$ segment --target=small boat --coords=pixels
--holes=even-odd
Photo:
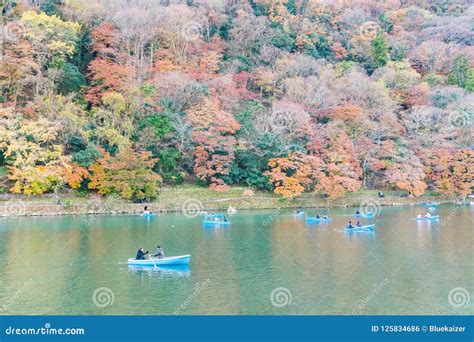
[[[168,266],[175,265],[185,265],[189,264],[190,258],[191,255],[183,255],[181,256],[167,257],[159,259],[157,258],[138,260],[134,258],[128,259],[128,265],[143,266],[159,266],[164,265]]]
[[[355,226],[352,228],[345,227],[344,230],[347,232],[369,232],[374,231],[375,227],[375,226],[373,223],[372,225],[368,225],[357,227]]]
[[[432,207],[436,207],[440,204],[434,202],[432,203],[422,203],[423,206]]]
[[[307,214],[303,211],[299,211],[301,212],[296,213],[298,212],[295,212],[294,211],[293,216],[304,216]]]
[[[374,218],[375,217],[375,213],[373,212],[369,212],[365,213],[361,213],[353,215],[356,217],[370,218]]]
[[[210,220],[215,218],[222,219],[224,218],[224,214],[220,213],[216,213],[218,214],[205,214],[204,216],[204,220]]]
[[[313,217],[307,216],[306,219],[307,222],[327,222],[332,221],[332,218],[328,217],[327,218],[321,217]]]
[[[236,213],[237,211],[236,209],[231,206],[230,205],[227,209],[227,213],[232,214]]]
[[[143,217],[148,218],[155,217],[156,215],[156,213],[152,213],[151,212],[147,213],[143,213]]]
[[[439,215],[433,215],[435,216],[427,217],[417,217],[416,220],[426,220],[430,221],[439,220]]]
[[[203,225],[208,226],[228,226],[232,223],[229,221],[218,221],[208,220],[204,220],[203,223]]]

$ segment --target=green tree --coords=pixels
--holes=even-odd
[[[375,67],[379,67],[384,66],[386,65],[389,59],[387,42],[382,30],[378,30],[376,37],[372,40],[371,44],[372,48],[372,55],[374,59]]]
[[[465,55],[461,55],[456,57],[454,61],[452,70],[448,77],[448,83],[452,85],[456,85],[469,91],[474,91],[474,68],[470,67],[469,61]]]

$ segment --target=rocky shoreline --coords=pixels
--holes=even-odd
[[[10,198],[4,198],[0,200],[0,217],[43,216],[86,215],[98,215],[141,214],[145,205],[151,210],[158,213],[173,212],[187,212],[191,213],[203,211],[225,211],[230,207],[237,210],[303,208],[325,208],[360,207],[370,211],[383,206],[410,206],[434,202],[442,204],[458,204],[463,202],[458,198],[454,198],[434,196],[430,196],[415,198],[391,196],[380,198],[373,196],[353,196],[340,198],[332,201],[314,196],[303,196],[289,201],[273,196],[226,197],[226,194],[220,194],[220,197],[210,199],[189,196],[181,198],[170,193],[165,196],[161,195],[158,201],[150,203],[132,203],[112,197],[96,197],[87,199],[81,198],[68,198],[62,199],[60,204],[56,204],[54,198],[39,199],[17,196]]]

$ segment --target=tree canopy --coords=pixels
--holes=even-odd
[[[157,197],[160,185],[193,182],[224,192],[231,184],[245,184],[290,198],[311,190],[332,198],[364,188],[398,189],[419,197],[428,189],[446,194],[465,196],[474,190],[472,140],[474,73],[472,23],[474,8],[470,1],[360,1],[288,0],[194,1],[64,0],[11,0],[2,10],[3,31],[0,41],[0,166],[9,169],[10,192],[32,194],[56,191],[61,187],[116,194],[135,201],[150,200]]]

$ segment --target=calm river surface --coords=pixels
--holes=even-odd
[[[306,224],[305,218],[293,217],[288,210],[241,211],[231,216],[232,225],[228,228],[203,228],[200,217],[187,218],[180,214],[166,214],[150,219],[134,216],[87,216],[52,218],[2,218],[0,224],[0,314],[84,314],[101,315],[124,314],[201,314],[205,315],[254,314],[474,314],[474,298],[473,251],[473,226],[474,206],[442,205],[437,211],[442,220],[438,222],[418,222],[411,219],[426,209],[420,206],[410,207],[383,208],[380,216],[373,220],[360,220],[364,222],[376,222],[375,233],[348,234],[341,231],[355,209],[351,208],[322,211],[335,219],[329,224]],[[163,246],[167,255],[192,254],[189,267],[162,269],[128,267],[126,260],[134,256],[139,245],[153,252],[158,242]]]

